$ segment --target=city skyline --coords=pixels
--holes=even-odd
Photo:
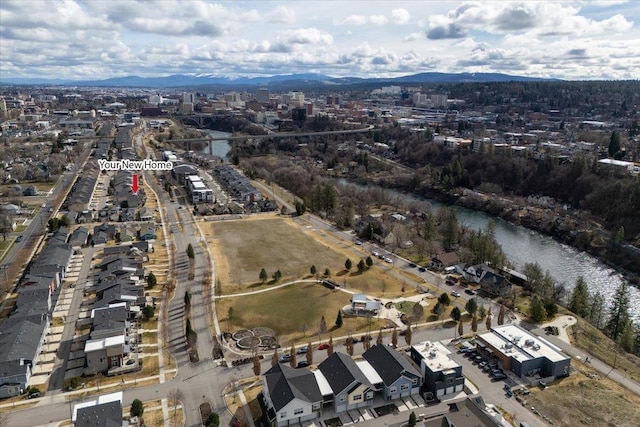
[[[208,2],[200,1],[111,2],[71,0],[52,2],[28,1],[3,1],[0,5],[0,79],[31,78],[90,80],[136,75],[148,77],[182,74],[240,77],[303,73],[317,73],[337,77],[391,77],[424,72],[493,72],[532,77],[585,80],[638,79],[640,66],[640,10],[630,1],[538,2],[370,2],[344,1],[317,2],[269,1]]]

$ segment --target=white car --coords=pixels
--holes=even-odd
[[[452,291],[451,294],[455,297],[460,297],[461,295],[456,291]]]
[[[393,261],[391,258],[387,257],[384,258],[385,262],[390,263],[394,262]]]

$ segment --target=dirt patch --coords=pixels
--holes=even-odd
[[[578,425],[603,426],[635,426],[640,418],[640,397],[629,392],[614,381],[602,377],[585,365],[577,362],[572,362],[577,371],[569,377],[552,384],[545,389],[532,389],[530,396],[524,396],[527,408],[534,407],[542,416],[546,416],[552,421],[554,426],[565,426],[570,427]]]

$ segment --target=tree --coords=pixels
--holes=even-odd
[[[205,423],[205,427],[219,427],[219,415],[215,412],[211,412],[208,416]]]
[[[190,307],[191,298],[189,292],[187,291],[185,291],[184,298],[184,304],[186,309],[189,309]]]
[[[147,284],[148,288],[152,288],[157,284],[157,280],[153,272],[150,272],[148,276],[147,277]]]
[[[271,364],[272,366],[276,366],[279,362],[278,348],[277,345],[274,348],[274,352],[272,357]]]
[[[497,321],[498,325],[503,325],[504,323],[505,309],[504,305],[501,305],[500,308]]]
[[[366,267],[364,260],[361,259],[358,263],[357,265],[358,271],[359,273],[363,273],[365,271]]]
[[[438,302],[444,306],[448,306],[450,303],[450,299],[449,295],[445,292],[440,295],[438,299]]]
[[[155,312],[155,308],[151,305],[145,305],[142,311],[142,313],[145,319],[150,319],[154,316]]]
[[[547,317],[545,308],[542,300],[535,295],[530,305],[530,314],[532,319],[537,323],[544,321]]]
[[[383,341],[382,329],[380,329],[379,332],[376,342],[376,345],[382,345]]]
[[[414,412],[412,411],[409,417],[408,423],[407,426],[410,427],[415,427],[417,424],[417,418]]]
[[[458,333],[461,338],[464,334],[464,323],[462,319],[460,319],[458,323]]]
[[[260,280],[263,284],[265,283],[268,277],[268,275],[265,269],[263,268],[262,268],[259,274],[259,278]]]
[[[371,256],[367,256],[366,260],[365,261],[367,267],[370,268],[373,264],[373,258],[372,260]]]
[[[610,307],[608,319],[605,325],[605,331],[609,337],[616,342],[630,321],[629,314],[629,302],[628,283],[624,280],[615,291]]]
[[[397,329],[394,327],[391,340],[393,348],[397,348],[398,336]]]
[[[544,300],[544,306],[547,318],[552,318],[557,314],[558,310],[558,306],[554,299],[552,298],[548,298]]]
[[[421,302],[417,302],[413,305],[412,310],[412,315],[413,321],[417,324],[423,315],[424,311],[424,307],[419,303]]]
[[[477,318],[475,314],[472,317],[471,328],[474,333],[478,332],[477,331]]]
[[[303,202],[297,201],[296,200],[295,205],[296,215],[299,216],[303,215],[305,213],[306,209],[306,208]]]
[[[313,276],[315,276],[317,271],[315,265],[312,265],[310,268],[310,274]]]
[[[604,305],[605,301],[603,295],[598,291],[596,291],[591,298],[589,302],[589,315],[588,319],[590,323],[598,328],[601,328],[603,319],[602,319],[604,311]]]
[[[144,407],[142,401],[138,399],[135,399],[132,403],[130,410],[130,415],[133,417],[139,417],[143,415],[144,411]]]
[[[404,336],[406,344],[409,346],[411,345],[412,337],[412,332],[411,325],[408,325],[405,331],[405,336]]]
[[[184,394],[181,389],[173,389],[169,391],[168,396],[170,403],[172,403],[174,408],[174,417],[176,416],[178,403],[179,404],[184,398]]]
[[[345,268],[348,272],[352,267],[352,261],[349,259],[348,258],[345,262]]]
[[[329,268],[325,268],[324,275],[326,277],[330,277],[331,273]]]
[[[445,250],[449,251],[453,250],[458,243],[459,239],[459,226],[456,214],[452,209],[446,209],[445,216],[445,227],[443,235],[443,243]]]
[[[492,322],[492,315],[490,307],[487,313],[485,325],[487,330],[491,330]]]
[[[11,218],[6,214],[4,215],[0,215],[0,232],[3,236],[3,241],[7,241],[6,240],[7,235],[13,231]],[[50,225],[52,225],[52,220],[49,220],[50,228],[54,228]]]
[[[343,319],[342,317],[341,310],[338,310],[337,318],[336,319],[335,324],[336,328],[338,328],[342,327],[343,323]]]
[[[309,365],[312,365],[313,363],[313,349],[312,344],[310,341],[307,346],[306,360]]]
[[[261,367],[259,355],[256,352],[253,357],[253,371],[255,376],[260,376],[261,372]]]
[[[190,244],[189,243],[186,252],[187,255],[190,260],[192,260],[195,258],[195,254],[193,246]]]
[[[326,321],[324,316],[322,316],[321,319],[319,327],[319,332],[320,336],[324,335],[326,333],[327,329]]]
[[[331,356],[332,355],[334,350],[333,349],[333,341],[331,336],[330,338],[327,349],[327,356]]]
[[[279,270],[275,270],[277,271],[273,273],[272,277],[275,283],[281,279],[282,275],[281,271]]]
[[[346,347],[347,353],[351,356],[353,356],[354,351],[354,347],[353,338],[350,336],[349,336],[346,341]]]
[[[608,151],[609,157],[613,157],[619,152],[621,148],[620,143],[620,138],[617,132],[613,131],[612,131],[608,148]]]
[[[475,298],[470,298],[465,305],[465,309],[471,316],[475,315],[478,305],[477,307],[477,302]]]
[[[571,297],[569,307],[570,310],[577,315],[586,318],[589,314],[589,301],[590,297],[588,288],[583,276],[579,276],[575,284]]]
[[[619,342],[620,346],[627,352],[633,352],[634,348],[634,327],[632,322],[628,322],[625,326],[620,337]]]
[[[458,307],[454,307],[451,312],[450,315],[451,318],[456,322],[458,322],[461,318],[461,312],[459,308]]]
[[[444,313],[445,309],[444,305],[442,303],[438,302],[433,306],[432,313],[437,316],[435,317],[438,319],[440,319],[441,315]]]
[[[487,311],[483,303],[478,309],[478,316],[480,320],[486,319],[485,318],[487,314]]]
[[[295,368],[297,364],[295,347],[292,343],[290,350],[290,359],[289,357],[290,366],[293,368]]]

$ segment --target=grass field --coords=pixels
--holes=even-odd
[[[318,332],[322,316],[324,316],[328,331],[325,337],[343,335],[350,333],[366,332],[368,327],[368,320],[360,317],[356,318],[343,317],[343,326],[336,330],[331,330],[334,326],[338,310],[350,303],[350,295],[338,290],[330,290],[319,284],[305,283],[300,283],[283,288],[253,296],[247,296],[221,299],[216,303],[223,331],[229,327],[233,332],[238,329],[265,326],[273,329],[277,334],[282,345],[287,347],[292,341],[301,344],[318,339]],[[386,324],[383,319],[380,324],[377,319],[373,319],[370,330],[374,332]],[[230,323],[227,315],[229,307],[233,307],[233,314]]]
[[[300,226],[289,218],[269,216],[247,219],[204,224],[203,229],[213,250],[217,277],[221,281],[224,295],[271,285],[271,275],[278,269],[283,274],[280,283],[302,278],[309,278],[311,265],[315,265],[317,272],[322,275],[327,267],[331,273],[331,279],[349,289],[358,290],[373,296],[383,296],[389,298],[402,296],[403,284],[376,265],[361,274],[354,268],[346,272],[344,265],[347,258],[351,259],[354,267],[363,255],[358,256],[346,244],[342,246],[312,230]],[[265,286],[259,281],[259,274],[262,267],[266,270],[269,278]],[[411,295],[413,288],[405,286],[406,295]]]

